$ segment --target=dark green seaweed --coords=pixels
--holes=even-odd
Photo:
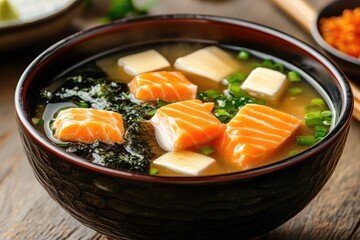
[[[75,154],[96,163],[114,168],[130,171],[148,173],[150,168],[150,161],[154,155],[151,151],[151,146],[147,139],[145,133],[148,127],[142,123],[153,115],[157,108],[156,103],[135,103],[130,100],[129,91],[127,84],[110,81],[104,72],[94,64],[88,64],[79,68],[75,71],[58,80],[63,83],[58,89],[53,90],[47,89],[43,89],[41,96],[42,101],[46,103],[67,102],[72,102],[81,107],[87,106],[97,109],[113,111],[120,113],[123,118],[126,131],[124,144],[106,144],[101,142],[97,142],[90,144],[75,142],[70,143],[64,147],[67,152]]]

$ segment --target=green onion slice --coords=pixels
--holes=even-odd
[[[244,50],[242,50],[238,53],[237,58],[243,60],[248,60],[250,56],[250,53]]]
[[[156,168],[150,168],[149,173],[151,175],[157,175],[159,172],[160,171]]]
[[[294,71],[289,71],[287,75],[288,80],[291,82],[300,82],[301,80],[300,74],[298,72]]]
[[[211,146],[206,146],[204,147],[203,147],[199,149],[199,153],[203,154],[204,155],[209,155],[215,152],[215,148],[214,148]]]

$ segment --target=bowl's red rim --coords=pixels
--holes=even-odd
[[[352,93],[349,85],[343,72],[326,57],[312,47],[301,41],[289,35],[269,27],[243,20],[232,18],[219,16],[192,14],[170,14],[168,15],[157,15],[123,19],[104,25],[81,31],[66,38],[53,45],[37,57],[26,69],[20,78],[15,93],[15,108],[18,121],[26,132],[40,145],[59,157],[69,162],[89,170],[121,178],[149,182],[154,182],[168,184],[189,184],[212,183],[219,183],[227,181],[244,180],[279,170],[303,161],[308,157],[314,155],[319,151],[324,149],[337,139],[344,129],[350,124],[353,107]],[[115,25],[122,25],[134,22],[149,21],[162,19],[178,21],[179,20],[185,20],[215,22],[220,22],[224,24],[236,25],[257,30],[284,40],[292,44],[297,46],[328,69],[332,74],[342,91],[342,98],[344,99],[337,123],[329,134],[317,144],[300,154],[269,165],[241,172],[210,176],[196,177],[176,177],[152,176],[143,174],[131,173],[106,167],[89,162],[83,158],[68,154],[62,149],[53,144],[46,138],[38,132],[32,124],[30,119],[25,112],[24,103],[29,79],[34,76],[33,70],[44,63],[44,61],[65,46],[103,30],[109,30]]]

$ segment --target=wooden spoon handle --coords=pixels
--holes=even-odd
[[[315,8],[303,0],[273,0],[274,3],[279,7],[286,13],[300,24],[304,29],[310,33],[311,33],[311,27],[316,17],[317,12],[316,12]]]
[[[299,23],[307,32],[311,33],[311,28],[314,21],[317,15],[315,8],[303,0],[272,0],[275,4],[291,17]],[[360,121],[360,90],[359,86],[353,83],[349,80],[350,87],[351,87],[354,99],[354,106],[353,117]]]

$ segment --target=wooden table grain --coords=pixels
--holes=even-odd
[[[17,81],[25,68],[39,53],[50,45],[54,40],[35,46],[6,53],[0,53],[0,216],[0,239],[106,239],[108,238],[84,226],[68,214],[55,202],[48,195],[35,178],[24,154],[16,126],[14,108],[13,97]],[[360,122],[353,120],[343,155],[333,175],[318,196],[301,212],[291,220],[273,231],[263,235],[258,239],[360,239],[360,146],[359,142],[360,130]],[[196,13],[228,16],[247,20],[266,25],[287,33],[314,46],[316,44],[307,33],[268,0],[159,0],[149,14],[177,13]],[[94,24],[88,14],[84,13],[80,18],[74,20],[74,25],[86,27]],[[330,0],[317,1],[310,1],[318,9]],[[100,9],[104,1],[98,0],[94,5]],[[69,28],[69,33],[74,31],[75,27]]]

